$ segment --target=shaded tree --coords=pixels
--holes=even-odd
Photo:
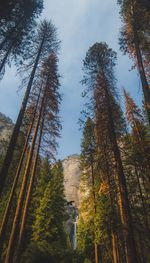
[[[52,262],[62,258],[58,255],[63,252],[61,250],[66,248],[66,240],[63,223],[64,219],[65,204],[64,193],[63,178],[63,174],[62,165],[59,161],[54,167],[51,172],[51,178],[45,190],[44,195],[40,202],[40,205],[36,212],[36,218],[35,222],[33,226],[33,235],[32,239],[35,243],[41,247],[43,246],[47,247],[47,252]],[[60,252],[56,251],[59,250]]]
[[[121,12],[121,17],[123,21],[123,26],[121,30],[120,45],[121,50],[125,53],[129,53],[129,55],[134,59],[135,65],[138,69],[142,85],[143,92],[145,101],[145,106],[149,122],[150,122],[150,99],[149,76],[149,70],[150,66],[149,61],[149,51],[150,53],[149,46],[150,46],[149,39],[150,29],[149,25],[150,17],[150,11],[145,8],[144,1],[142,6],[141,2],[137,0],[118,0],[121,8],[120,14]]]
[[[93,216],[92,220],[91,218],[91,222],[93,225],[93,235],[94,251],[95,255],[94,256],[94,261],[97,263],[99,262],[98,243],[97,245],[96,234],[96,230],[95,219],[97,215],[97,197],[96,184],[97,179],[95,171],[95,165],[96,159],[95,161],[96,153],[96,145],[94,133],[94,125],[93,121],[89,118],[88,118],[85,124],[83,132],[83,137],[81,147],[81,163],[82,181],[84,181],[85,185],[85,192],[87,187],[89,192],[88,194],[88,198],[86,199],[90,200],[91,209],[90,211]]]
[[[97,125],[100,129],[102,126],[101,119],[101,115],[103,115],[106,126],[106,129],[112,150],[116,167],[116,174],[118,185],[118,193],[120,209],[121,220],[122,222],[125,240],[125,244],[126,258],[127,262],[137,262],[136,253],[131,214],[129,203],[126,181],[119,146],[118,146],[116,125],[114,121],[114,114],[116,109],[118,109],[118,113],[122,114],[116,99],[117,94],[115,88],[115,79],[113,70],[115,65],[116,55],[105,43],[97,43],[91,47],[87,53],[84,62],[84,68],[85,76],[83,82],[87,86],[86,92],[90,97],[92,103],[96,121],[99,124]]]
[[[126,107],[126,112],[128,121],[131,126],[132,130],[130,135],[128,135],[128,140],[127,149],[125,145],[125,150],[127,156],[127,159],[126,166],[130,166],[129,170],[132,170],[135,175],[133,175],[133,179],[135,176],[135,185],[137,186],[137,190],[134,188],[135,193],[134,198],[135,199],[139,196],[140,201],[136,201],[140,204],[142,204],[142,215],[148,238],[149,239],[150,238],[150,234],[148,214],[147,204],[148,192],[150,177],[150,169],[149,165],[150,151],[150,141],[149,134],[147,128],[144,123],[144,119],[142,115],[141,111],[137,106],[134,101],[126,91],[124,90],[125,101]]]
[[[56,140],[59,135],[60,125],[59,118],[58,118],[60,98],[59,89],[60,84],[59,83],[59,76],[57,70],[57,58],[55,54],[51,54],[46,62],[44,63],[42,73],[43,82],[45,78],[43,97],[44,98],[43,113],[41,117],[41,121],[39,134],[39,138],[37,144],[37,148],[35,151],[35,158],[33,162],[33,166],[30,178],[24,210],[23,212],[23,216],[20,229],[19,238],[17,246],[18,255],[20,253],[24,236],[27,217],[29,207],[32,193],[33,185],[35,179],[35,175],[37,163],[38,154],[40,150],[40,143],[41,145],[41,149],[46,142],[47,151],[46,149],[46,155],[49,156],[49,159],[52,160],[55,154],[57,145]],[[45,139],[46,136],[46,141]]]
[[[0,23],[1,27],[0,32],[0,49],[1,53],[0,58],[0,77],[2,78],[5,71],[5,67],[6,63],[10,63],[10,61],[15,60],[16,62],[21,59],[22,55],[25,59],[25,54],[27,54],[30,47],[30,40],[33,36],[33,32],[36,25],[36,19],[42,10],[42,5],[43,1],[41,0],[40,1],[34,0],[35,1],[27,0],[22,0],[20,1],[2,1],[0,9]]]
[[[26,69],[32,69],[27,86],[27,87],[21,107],[16,122],[11,138],[9,144],[3,164],[0,175],[0,193],[1,193],[7,176],[9,167],[11,162],[14,150],[22,122],[29,97],[32,86],[34,79],[38,77],[42,64],[47,57],[51,52],[57,51],[59,44],[58,40],[57,39],[56,29],[51,22],[43,21],[39,26],[39,28],[36,36],[32,40],[32,47],[28,55],[29,61],[29,62]]]

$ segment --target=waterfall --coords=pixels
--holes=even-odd
[[[76,216],[74,224],[74,228],[73,241],[73,249],[75,250],[77,247],[77,226],[78,216]]]

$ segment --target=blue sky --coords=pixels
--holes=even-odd
[[[63,93],[63,101],[61,107],[61,116],[63,128],[61,138],[59,142],[58,157],[62,159],[71,154],[79,153],[81,136],[79,129],[78,121],[84,100],[81,97],[82,87],[80,83],[82,76],[82,62],[89,47],[93,45],[96,42],[104,41],[114,50],[118,53],[118,60],[116,68],[116,75],[118,79],[118,88],[121,94],[122,92],[122,87],[125,87],[139,104],[141,104],[141,87],[138,75],[135,71],[130,71],[132,62],[127,56],[123,56],[119,49],[118,40],[121,23],[119,15],[119,8],[116,4],[117,0],[64,0],[44,0],[44,9],[41,18],[51,19],[52,21],[58,29],[58,34],[61,41],[62,41],[60,55],[59,71],[62,76],[61,81],[61,89]],[[16,69],[12,65],[11,69],[7,67],[5,76],[3,80],[0,84],[0,112],[4,113],[15,121],[18,113],[24,91],[24,90],[19,91],[18,89],[20,81],[18,76],[16,76]]]

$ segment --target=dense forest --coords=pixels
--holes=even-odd
[[[0,80],[4,78],[6,66],[14,64],[22,80],[22,87],[25,91],[21,106],[10,138],[0,156],[0,262],[9,263],[150,263],[150,117],[150,0],[117,0],[120,10],[121,24],[119,40],[120,49],[123,54],[130,57],[133,67],[138,71],[143,94],[143,104],[141,109],[127,90],[123,88],[124,106],[120,103],[120,94],[118,89],[115,68],[117,61],[117,54],[104,42],[99,41],[91,46],[83,56],[82,96],[84,104],[79,121],[82,134],[80,160],[80,167],[81,177],[80,190],[82,196],[78,210],[66,198],[64,188],[64,177],[62,161],[57,160],[57,154],[58,142],[62,128],[60,107],[62,99],[59,66],[59,53],[63,39],[59,39],[57,29],[51,20],[40,21],[40,16],[44,7],[44,0],[1,0],[0,7]],[[67,222],[72,216],[77,222],[74,244]]]

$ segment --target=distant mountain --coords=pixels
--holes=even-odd
[[[72,202],[78,209],[80,202],[80,179],[81,175],[79,165],[80,167],[80,159],[79,155],[72,155],[67,157],[62,161],[64,173],[64,179],[65,195],[68,202]]]
[[[80,205],[81,198],[80,187],[81,178],[80,165],[80,156],[75,154],[67,157],[62,161],[63,166],[64,178],[64,184],[66,200],[68,201],[68,206],[67,204],[66,210],[69,216],[67,221],[65,225],[66,229],[66,231],[68,234],[70,238],[71,244],[73,249],[76,249],[76,233],[78,217],[78,209]]]
[[[0,154],[3,154],[9,141],[11,135],[13,130],[14,125],[11,119],[2,113],[0,113]]]
[[[64,172],[64,181],[65,193],[67,201],[71,203],[77,208],[79,207],[80,201],[80,170],[79,166],[80,162],[80,158],[79,155],[74,154],[67,157],[62,161]],[[0,114],[0,154],[4,154],[14,127],[14,125],[11,119],[5,115],[1,113]]]

